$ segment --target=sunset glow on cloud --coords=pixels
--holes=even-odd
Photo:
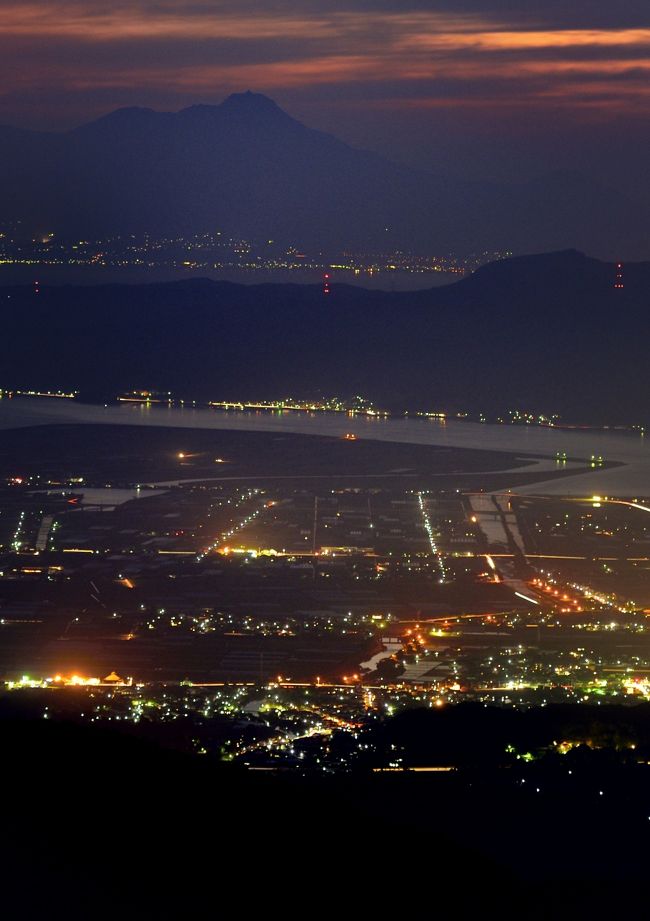
[[[384,102],[427,107],[475,104],[477,100],[496,99],[499,108],[552,105],[571,86],[575,110],[589,107],[594,95],[636,111],[649,94],[641,79],[649,69],[650,27],[638,22],[621,26],[576,28],[574,22],[564,22],[558,4],[542,5],[535,16],[506,21],[499,3],[437,4],[416,4],[405,10],[388,3],[342,3],[306,2],[297,13],[295,3],[141,2],[103,6],[81,2],[34,2],[4,4],[0,53],[4,90],[0,98],[0,114],[9,121],[13,112],[46,90],[49,106],[56,108],[54,99],[83,93],[89,111],[133,102],[136,89],[163,107],[251,87],[263,91],[310,91],[311,87],[354,88],[362,106],[364,84],[372,88],[373,105],[377,105],[377,84],[390,83]]]

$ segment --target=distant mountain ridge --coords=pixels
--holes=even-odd
[[[573,173],[556,173],[519,185],[459,182],[395,164],[373,153],[353,148],[332,136],[303,126],[264,95],[249,92],[232,95],[219,105],[196,105],[174,113],[135,107],[117,110],[91,123],[60,134],[0,127],[0,214],[3,220],[22,220],[27,231],[93,239],[116,233],[191,233],[218,230],[246,238],[280,240],[315,249],[353,248],[386,252],[401,248],[428,253],[508,250],[523,252],[576,247],[607,258],[642,258],[650,249],[649,222],[645,207]]]
[[[518,409],[561,414],[565,419],[613,424],[649,422],[650,371],[645,338],[650,290],[650,262],[623,266],[624,289],[614,289],[615,267],[573,251],[501,260],[450,286],[409,293],[375,291],[335,284],[327,296],[319,285],[243,285],[199,279],[163,284],[42,287],[38,295],[32,286],[0,288],[0,301],[12,334],[0,338],[0,388],[81,390],[83,397],[110,398],[126,388],[167,389],[184,399],[243,399],[362,394],[392,410],[500,411]]]

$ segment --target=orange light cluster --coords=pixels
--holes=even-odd
[[[57,674],[52,680],[53,683],[60,684],[67,686],[71,685],[74,686],[92,686],[100,684],[100,679],[95,677],[84,677],[74,674],[67,678]]]
[[[561,613],[565,613],[582,612],[582,607],[580,605],[580,599],[572,597],[568,594],[561,591],[551,584],[541,579],[535,578],[530,583],[531,587],[539,591],[542,591],[551,596],[551,600],[559,603],[563,602],[570,606],[560,608]]]

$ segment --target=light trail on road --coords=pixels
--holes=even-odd
[[[446,581],[447,574],[442,556],[439,548],[437,544],[434,531],[426,509],[425,501],[421,492],[418,495],[418,502],[424,522],[424,526],[427,533],[431,550],[437,560],[441,576],[440,583]]]

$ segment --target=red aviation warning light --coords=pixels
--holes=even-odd
[[[615,289],[624,289],[623,276],[623,265],[619,262],[616,266],[616,272],[614,286]]]
[[[323,278],[323,295],[330,295],[330,277],[329,273],[324,273]]]

